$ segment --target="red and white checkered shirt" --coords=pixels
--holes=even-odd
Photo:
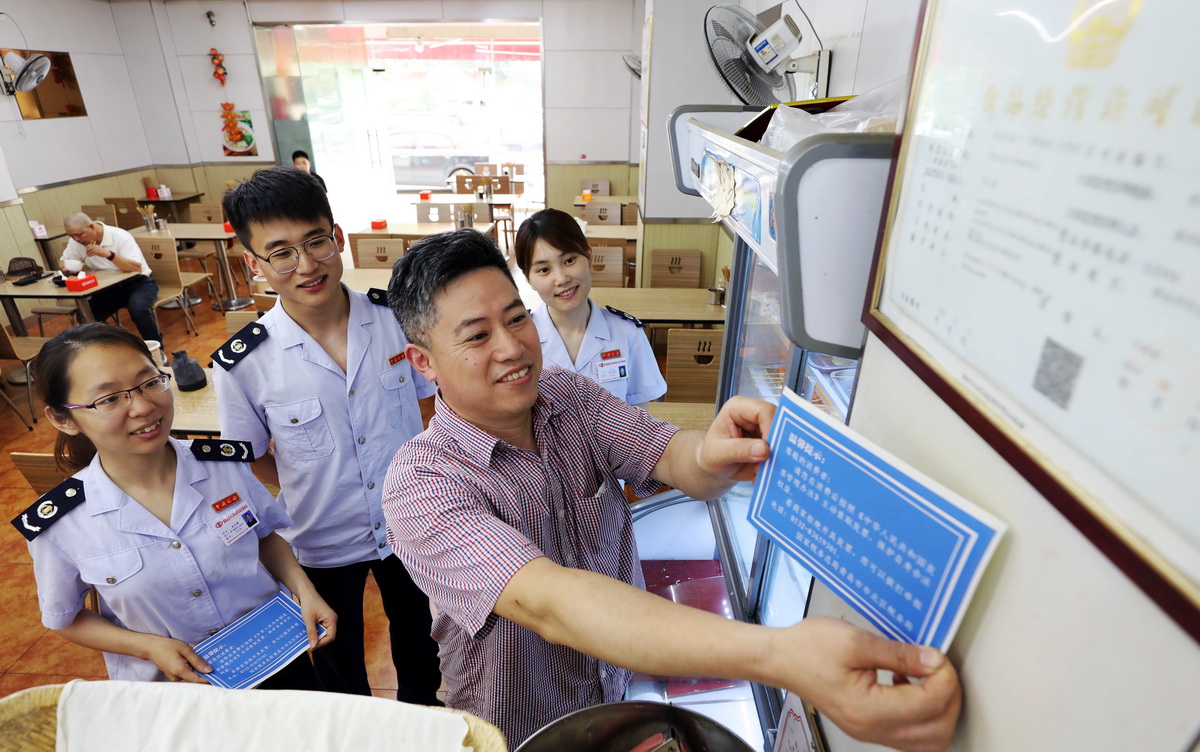
[[[617,478],[630,482],[639,495],[651,494],[659,485],[648,477],[677,429],[618,399],[586,377],[550,367],[541,375],[539,398],[532,409],[534,437],[541,454],[514,447],[460,419],[438,396],[436,416],[427,430],[404,445],[393,459],[382,496],[391,545],[418,584],[439,607],[432,634],[440,646],[441,670],[448,683],[447,705],[474,713],[500,727],[512,749],[550,721],[582,708],[622,699],[630,673],[561,645],[552,645],[533,632],[491,613],[509,579],[527,562],[544,555],[560,565],[589,570],[644,588],[627,502]]]

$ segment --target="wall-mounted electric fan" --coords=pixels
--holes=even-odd
[[[35,54],[26,59],[14,51],[10,51],[3,56],[3,63],[0,67],[0,84],[3,88],[4,93],[11,96],[17,91],[24,92],[30,91],[43,82],[52,67],[49,58],[42,54]]]
[[[802,34],[790,15],[785,14],[769,27],[765,27],[755,16],[737,5],[722,4],[711,7],[705,17],[704,28],[711,59],[723,81],[733,94],[746,105],[766,106],[780,102],[790,102],[796,100],[796,87],[792,77],[795,72],[810,72],[816,80],[813,96],[822,97],[827,86],[829,57],[827,49],[800,59],[789,58],[790,53],[799,45]]]

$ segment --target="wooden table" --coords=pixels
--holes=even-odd
[[[82,322],[94,321],[88,298],[97,293],[139,275],[140,272],[93,271],[98,281],[97,286],[78,292],[71,291],[66,288],[55,285],[49,277],[29,285],[17,286],[11,281],[0,282],[0,301],[12,327],[14,334],[18,336],[28,336],[28,332],[16,303],[16,299],[45,298],[73,300]]]
[[[576,195],[574,199],[574,206],[578,207],[582,207],[590,203],[619,203],[623,209],[628,204],[637,202],[638,198],[636,195],[625,195],[621,194],[615,195],[606,195],[592,194],[591,201],[586,203],[583,199],[581,195]]]
[[[446,205],[478,203],[488,203],[494,206],[510,206],[522,197],[518,194],[494,194],[490,197],[479,198],[474,194],[442,193],[435,193],[428,199],[421,199],[418,193],[400,193],[396,196],[402,203],[415,205],[419,204]]]
[[[170,198],[141,198],[137,199],[138,205],[154,205],[156,210],[161,206],[165,206],[169,214],[166,218],[170,223],[182,223],[183,219],[179,214],[179,207],[195,202],[205,195],[204,193],[193,193],[176,196],[174,195]]]
[[[609,288],[592,287],[590,298],[600,306],[608,305],[631,314],[646,323],[695,323],[716,324],[725,322],[726,307],[708,303],[708,291],[704,289],[644,288]]]
[[[666,421],[683,429],[706,431],[713,422],[716,412],[715,405],[710,403],[664,402],[649,402],[646,409],[653,417]]]
[[[353,258],[358,259],[358,244],[360,240],[397,239],[410,239],[414,237],[422,237],[455,230],[455,223],[421,223],[394,221],[387,219],[387,228],[375,229],[368,227],[347,235]],[[477,231],[490,236],[495,242],[495,222],[489,222],[474,226]]]
[[[129,231],[135,236],[160,237],[167,235],[179,241],[189,241],[193,242],[212,241],[216,250],[219,276],[224,290],[229,297],[214,301],[212,308],[219,311],[238,310],[250,306],[253,301],[248,297],[237,297],[226,251],[227,242],[237,237],[232,230],[225,230],[223,224],[213,223],[169,223],[165,233],[157,231],[150,232],[143,226]]]
[[[204,368],[207,385],[197,391],[181,392],[173,378],[171,382],[171,388],[174,399],[174,415],[172,424],[171,435],[180,438],[203,436],[216,437],[220,435],[216,395],[212,380],[212,369]]]

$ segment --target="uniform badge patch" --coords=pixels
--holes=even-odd
[[[217,439],[196,439],[191,442],[190,449],[196,458],[203,461],[233,461],[250,462],[255,460],[251,442],[244,441]]]
[[[211,355],[213,361],[228,371],[263,341],[267,338],[268,334],[265,326],[256,321],[248,324],[239,331]]]
[[[402,361],[406,359],[406,353],[401,352],[389,358],[389,365],[393,366]]]
[[[388,294],[386,290],[375,288],[370,288],[367,293],[369,300],[376,305],[387,306],[388,304]]]
[[[41,533],[82,503],[85,499],[82,480],[74,478],[68,479],[40,497],[22,513],[12,520],[12,524],[26,540],[32,541]]]
[[[604,306],[610,313],[631,322],[636,326],[640,328],[644,327],[645,325],[642,321],[632,315],[608,305]]]
[[[618,349],[606,351],[601,353],[601,359],[606,360],[615,358],[619,358],[621,355],[621,351]]]

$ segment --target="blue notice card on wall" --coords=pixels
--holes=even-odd
[[[212,673],[200,675],[216,686],[233,689],[253,688],[283,668],[308,648],[306,628],[298,605],[282,593],[278,594],[194,647],[195,652],[213,667]],[[324,635],[326,630],[318,624],[318,635]]]
[[[789,390],[784,391],[768,439],[773,452],[758,474],[749,515],[750,521],[810,570],[815,577],[838,594],[890,638],[947,650],[983,571],[1007,525],[831,419]]]

